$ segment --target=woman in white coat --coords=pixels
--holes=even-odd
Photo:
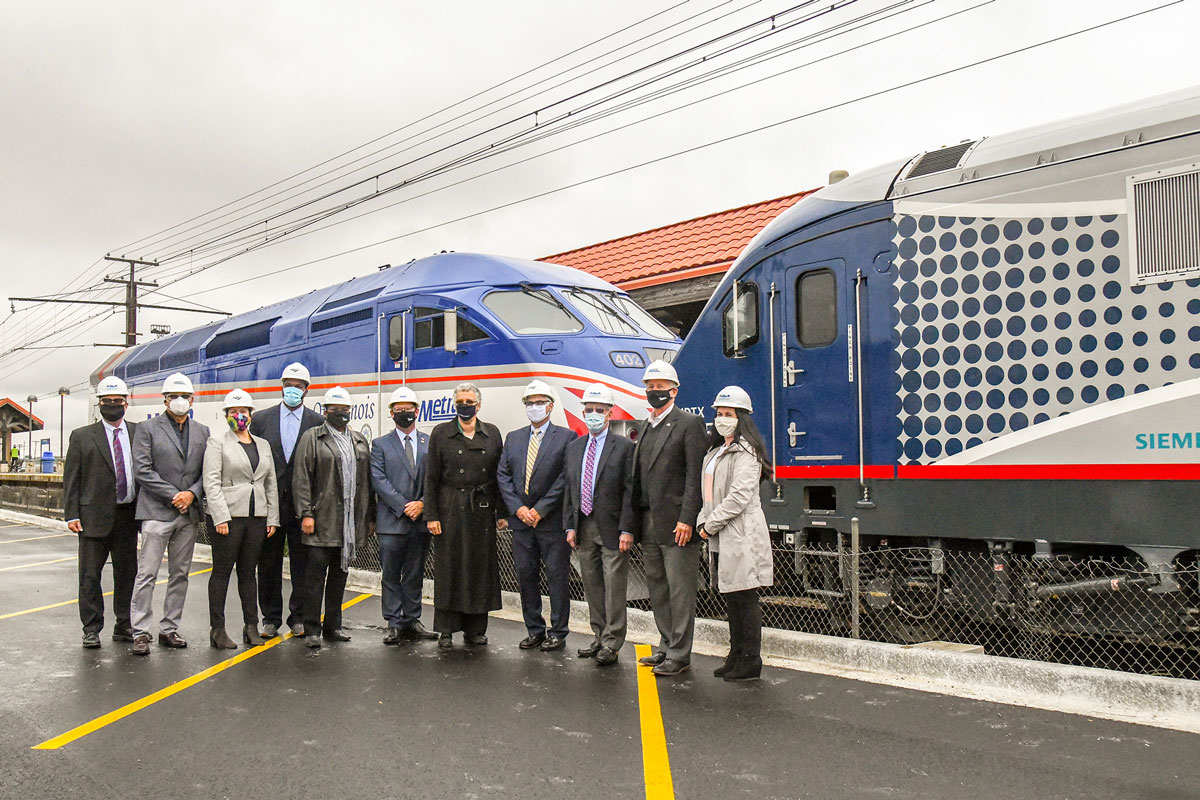
[[[264,540],[274,534],[279,524],[279,511],[274,462],[269,442],[248,433],[254,401],[245,390],[235,389],[226,396],[223,406],[228,428],[214,428],[206,447],[203,469],[203,483],[208,512],[214,527],[209,537],[212,547],[213,567],[209,583],[210,642],[215,648],[236,649],[237,645],[225,631],[225,603],[231,573],[236,569],[244,624],[242,641],[251,647],[264,644],[258,629],[256,569]]]
[[[719,392],[713,403],[716,412],[709,450],[704,459],[703,484],[703,504],[697,522],[698,532],[707,541],[710,558],[715,561],[716,584],[725,601],[729,621],[731,648],[723,666],[713,672],[728,681],[754,680],[760,677],[762,614],[758,596],[758,588],[773,585],[773,559],[767,522],[760,501],[760,482],[771,477],[772,471],[763,440],[751,418],[752,406],[749,396],[741,387],[729,386]]]

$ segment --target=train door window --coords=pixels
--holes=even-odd
[[[759,294],[757,286],[752,283],[738,283],[736,309],[732,296],[722,312],[722,333],[723,351],[726,356],[731,356],[759,340]]]
[[[444,313],[443,309],[428,307],[414,307],[414,349],[441,348],[445,342]],[[466,319],[461,312],[457,316],[457,340],[458,344],[488,339],[489,335],[475,324]]]
[[[564,293],[571,303],[573,307],[604,332],[609,334],[624,335],[637,335],[637,330],[625,320],[599,297],[591,293],[578,290],[572,290]]]
[[[797,331],[800,345],[807,348],[823,347],[836,341],[838,328],[836,279],[833,273],[827,269],[803,273],[797,280]]]
[[[389,321],[389,356],[393,362],[400,362],[404,357],[404,333],[405,315],[401,314],[396,314],[391,317]]]

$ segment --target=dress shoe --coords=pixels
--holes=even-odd
[[[96,649],[101,647],[100,638],[98,632],[84,632],[82,639],[82,647],[89,649]]]
[[[305,646],[311,649],[322,648],[321,636],[318,634],[304,636],[304,640]]]
[[[323,632],[323,636],[327,641],[336,642],[347,642],[351,641],[351,636],[345,633],[341,628],[337,629],[329,630]]]
[[[439,649],[446,650],[451,649],[453,646],[452,634],[442,634],[439,636],[438,645]]]
[[[268,623],[264,625],[261,633],[262,639],[270,639],[274,638],[278,635],[279,627],[276,625]]]
[[[301,637],[305,636],[305,629],[303,624],[299,623],[295,623],[290,626],[290,630],[294,637]]]
[[[546,652],[562,649],[565,645],[565,640],[555,636],[548,636],[540,645],[540,650]]]
[[[617,663],[618,659],[618,654],[616,650],[606,647],[602,647],[597,653],[595,657],[596,666],[607,666]]]
[[[438,634],[427,629],[423,625],[418,619],[403,628],[402,633],[403,637],[411,641],[420,640],[434,640],[438,638]]]
[[[187,647],[187,641],[176,631],[172,631],[165,633],[159,633],[158,640],[159,645],[174,649],[181,649]]]
[[[488,644],[488,637],[484,634],[470,634],[465,637],[465,643],[469,646],[475,647],[480,646],[484,646]]]
[[[401,629],[396,627],[388,627],[387,631],[382,641],[384,645],[397,645],[404,640]]]
[[[600,643],[598,641],[594,641],[587,646],[577,650],[577,656],[581,658],[594,658],[602,648]]]
[[[151,640],[150,635],[142,633],[135,636],[134,643],[130,650],[131,654],[142,655],[148,655],[150,652],[150,644]]]
[[[638,662],[639,664],[647,666],[657,666],[662,664],[666,660],[665,652],[654,652],[652,655],[640,658]]]
[[[237,645],[227,634],[223,627],[213,627],[210,631],[210,643],[213,648],[224,649],[236,649]],[[160,636],[160,644],[162,640]]]
[[[541,634],[531,634],[519,642],[518,647],[523,650],[527,650],[534,649],[542,645],[546,638],[545,633]]]
[[[723,676],[724,681],[737,682],[752,681],[760,678],[762,667],[761,657],[743,655],[736,658],[730,668]]]
[[[243,643],[252,647],[263,646],[266,640],[259,634],[256,624],[246,624],[243,630]]]
[[[134,642],[134,636],[131,628],[126,626],[114,629],[112,636],[113,641],[126,642]]]
[[[690,669],[690,664],[677,661],[673,659],[665,659],[660,664],[653,668],[652,672],[657,676],[676,676]]]

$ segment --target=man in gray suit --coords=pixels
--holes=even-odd
[[[132,600],[133,654],[149,655],[153,590],[164,552],[168,554],[168,578],[163,615],[159,627],[159,644],[173,648],[185,648],[188,642],[177,632],[188,588],[188,578],[201,510],[203,460],[209,429],[189,417],[194,392],[191,381],[179,372],[166,378],[162,390],[166,412],[138,426],[133,443],[133,463],[138,492],[135,516],[141,523],[142,542]]]
[[[376,524],[382,567],[382,614],[389,627],[382,643],[393,646],[405,640],[432,640],[438,638],[437,634],[426,629],[420,621],[424,567],[431,539],[423,519],[425,472],[425,458],[428,448],[428,435],[416,431],[416,421],[419,408],[416,393],[402,385],[392,393],[389,402],[389,411],[396,426],[394,431],[373,441],[370,460],[371,484],[377,496]]]

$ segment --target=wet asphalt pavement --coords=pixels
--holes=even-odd
[[[626,646],[616,667],[601,670],[573,653],[585,638],[572,634],[566,650],[550,653],[519,651],[520,624],[493,618],[488,647],[440,652],[433,641],[384,648],[378,598],[370,597],[344,612],[353,641],[312,652],[289,640],[55,750],[32,750],[34,746],[241,653],[207,646],[207,574],[193,576],[181,631],[192,645],[176,652],[154,645],[150,657],[138,658],[111,640],[111,614],[99,650],[82,650],[77,608],[74,603],[0,620],[0,798],[236,798],[645,797],[638,692],[632,643]],[[718,660],[697,655],[692,673],[657,683],[676,798],[1059,798],[1171,800],[1200,797],[1199,739],[1193,734],[949,697],[770,667],[756,684],[729,684],[710,676]],[[76,566],[74,538],[36,527],[0,527],[0,616],[75,598]],[[227,615],[237,620],[235,592],[231,585]]]

